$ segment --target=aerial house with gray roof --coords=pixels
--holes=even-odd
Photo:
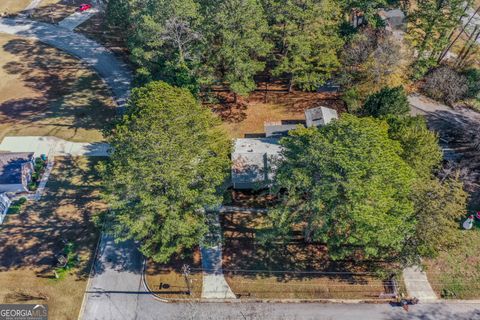
[[[233,189],[243,190],[260,189],[270,187],[275,177],[275,173],[278,166],[282,159],[282,148],[279,142],[282,137],[288,135],[288,132],[300,126],[313,127],[317,127],[325,125],[338,118],[336,110],[320,107],[311,109],[305,111],[306,122],[291,121],[265,122],[265,137],[261,138],[246,138],[236,139],[234,143],[234,150],[232,154],[232,166],[231,171]]]

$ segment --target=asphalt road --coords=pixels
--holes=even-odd
[[[77,57],[95,70],[106,83],[112,92],[119,107],[123,108],[129,94],[132,75],[128,67],[122,62],[111,52],[102,46],[82,35],[56,25],[33,21],[19,17],[17,18],[4,18],[0,19],[0,33],[4,33],[32,38],[62,50],[72,55]]]
[[[132,241],[116,244],[111,237],[105,236],[101,239],[100,247],[94,267],[94,274],[90,281],[85,300],[81,319],[86,320],[145,320],[149,319],[182,320],[204,320],[237,319],[265,320],[278,319],[286,320],[295,319],[375,320],[386,319],[433,319],[437,320],[464,319],[480,319],[480,303],[441,303],[421,304],[410,307],[410,312],[406,313],[403,309],[387,304],[331,304],[309,303],[288,304],[232,303],[209,303],[181,304],[166,303],[156,300],[144,287],[142,277],[143,259]]]
[[[412,307],[408,314],[400,308],[386,304],[328,304],[310,303],[288,304],[228,303],[171,304],[158,301],[144,288],[142,279],[143,259],[133,242],[115,243],[111,237],[103,236],[94,266],[94,276],[90,279],[80,317],[86,320],[98,319],[106,320],[189,319],[240,319],[333,319],[337,320],[418,319],[426,319],[445,320],[449,319],[472,320],[480,319],[480,303],[450,303],[420,304]],[[98,44],[81,35],[58,26],[17,18],[0,19],[0,32],[36,39],[76,56],[96,70],[110,88],[119,106],[123,107],[129,93],[132,76],[126,65],[122,63],[110,52]]]

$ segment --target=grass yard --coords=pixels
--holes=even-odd
[[[37,136],[54,136],[72,141],[87,142],[97,142],[103,140],[102,131],[115,115],[115,106],[108,89],[97,75],[76,59],[56,49],[35,41],[16,38],[11,36],[0,34],[0,90],[0,142],[6,135]]]
[[[286,245],[271,243],[263,245],[256,241],[256,231],[263,222],[262,214],[240,213],[228,213],[223,215],[221,220],[224,233],[224,259],[223,264],[227,281],[235,294],[245,298],[276,299],[378,299],[381,294],[389,292],[391,288],[390,284],[368,272],[366,267],[352,261],[347,261],[336,263],[329,261],[325,246],[318,244],[307,245],[303,241],[295,240]]]
[[[0,2],[0,13],[14,14],[24,10],[31,2],[31,0],[3,0],[1,1]],[[61,0],[44,0],[40,3],[40,7],[41,7],[54,4],[59,2]]]
[[[257,91],[252,94],[246,99],[239,99],[237,103],[233,103],[233,98],[227,94],[223,93],[216,94],[220,103],[212,106],[212,110],[222,119],[223,125],[231,138],[244,138],[245,135],[256,136],[264,134],[264,122],[287,121],[296,121],[305,119],[304,110],[320,106],[332,107],[340,112],[344,111],[344,106],[337,96],[330,94],[316,93],[294,92],[290,93],[274,91],[265,92]]]
[[[437,294],[445,298],[464,299],[480,299],[480,229],[478,226],[474,231],[462,231],[462,238],[459,246],[454,249],[442,253],[436,259],[425,261],[427,269],[427,273],[430,283]]]
[[[161,264],[155,263],[151,260],[147,262],[146,279],[149,288],[159,297],[167,299],[180,299],[201,298],[203,277],[200,269],[201,267],[201,258],[199,250],[196,250],[193,254],[191,258],[181,259],[174,259],[168,264]],[[191,268],[191,273],[190,277],[191,283],[191,295],[188,294],[188,287],[182,272],[182,266],[187,263]]]
[[[99,199],[99,182],[93,168],[99,158],[78,157],[80,158],[56,158],[56,164],[50,177],[44,197],[39,202],[30,202],[19,214],[8,214],[6,220],[0,227],[0,303],[44,303],[49,305],[49,314],[51,319],[77,319],[86,286],[88,275],[99,233],[92,220],[95,214],[105,209],[105,205]],[[57,256],[62,255],[68,242],[73,243],[78,261],[62,279],[56,281],[52,272],[57,264]]]

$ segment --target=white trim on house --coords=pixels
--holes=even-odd
[[[0,196],[0,224],[2,224],[6,215],[11,204],[11,200],[3,193],[1,193]]]

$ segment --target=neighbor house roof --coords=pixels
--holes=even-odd
[[[333,109],[324,107],[319,107],[306,110],[305,113],[307,127],[316,127],[325,125],[329,124],[333,120],[337,120],[338,116],[337,111]]]
[[[32,160],[33,156],[33,153],[20,153],[4,152],[0,152],[0,184],[22,184],[22,168],[24,164]]]
[[[243,189],[247,189],[266,186],[273,178],[277,167],[278,161],[281,157],[282,148],[279,144],[279,138],[246,138],[235,140],[234,152],[232,154],[232,180],[234,188]]]

